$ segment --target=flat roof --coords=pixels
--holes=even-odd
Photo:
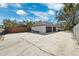
[[[44,22],[37,22],[31,27],[40,26],[55,26],[56,27],[58,25],[52,24],[54,23]]]

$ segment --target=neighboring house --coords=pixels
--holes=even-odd
[[[2,25],[0,25],[1,30],[3,28],[5,27]]]
[[[0,32],[1,34],[4,30],[5,29],[0,28]]]
[[[53,23],[43,22],[37,22],[32,26],[31,31],[34,32],[45,33],[52,32],[56,32],[60,30],[59,26],[57,25],[51,24]]]
[[[3,25],[0,25],[0,34],[1,36],[4,31],[5,30]]]

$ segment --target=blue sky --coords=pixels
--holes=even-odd
[[[32,21],[39,21],[39,20],[52,22],[56,22],[58,20],[56,19],[55,18],[55,11],[59,11],[63,6],[63,4],[59,4],[45,3],[40,4],[42,3],[7,3],[1,4],[0,2],[0,24],[2,24],[3,19],[7,19],[5,18],[13,20],[17,19],[15,20],[19,21],[25,20]]]

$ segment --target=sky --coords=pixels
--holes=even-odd
[[[2,23],[3,19],[8,19],[20,21],[26,20],[31,21],[41,21],[39,20],[43,21],[54,22],[54,24],[57,20],[56,18],[55,20],[55,15],[56,17],[55,12],[60,10],[64,5],[63,4],[59,4],[53,3],[54,4],[50,3],[0,3],[0,26]]]

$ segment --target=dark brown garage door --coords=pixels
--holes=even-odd
[[[56,27],[53,27],[53,32],[56,32]]]
[[[52,32],[52,27],[46,27],[46,32]]]

